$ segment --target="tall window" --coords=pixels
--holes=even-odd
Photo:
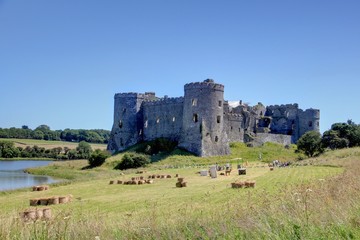
[[[220,123],[221,121],[221,116],[217,116],[217,123]]]
[[[193,99],[192,100],[192,106],[197,106],[197,99],[195,98]]]
[[[197,114],[193,114],[193,120],[195,123],[198,122],[198,115]]]
[[[219,101],[218,104],[219,107],[222,107],[222,101]]]

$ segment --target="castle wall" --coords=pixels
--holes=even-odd
[[[244,122],[243,115],[241,114],[227,114],[226,116],[227,120],[226,125],[226,131],[230,142],[244,142]]]
[[[252,144],[253,142],[253,146],[260,146],[267,142],[271,142],[280,144],[285,145],[289,145],[292,143],[292,139],[291,135],[276,134],[264,133],[257,133],[253,139]]]
[[[143,102],[142,108],[143,116],[143,140],[147,141],[162,137],[171,139],[172,140],[179,141],[181,136],[183,113],[183,104],[184,100],[181,96],[181,98],[165,98],[160,100],[154,101],[147,101]]]

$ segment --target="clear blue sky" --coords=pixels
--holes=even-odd
[[[261,101],[264,105],[296,103],[302,108],[316,108],[321,110],[321,132],[328,130],[333,122],[345,122],[349,119],[360,124],[360,1],[303,0],[299,1],[251,0],[214,1],[208,0],[150,0],[106,0],[64,0],[60,1],[38,0],[0,0],[0,128],[28,126],[34,128],[41,124],[47,124],[53,129],[77,128],[92,129],[96,128],[111,129],[113,117],[113,95],[118,92],[136,92],[155,91],[158,96],[168,95],[172,97],[183,96],[183,84],[211,78],[225,85],[225,100],[242,100],[253,105]]]

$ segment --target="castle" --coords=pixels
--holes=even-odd
[[[298,108],[298,104],[276,105],[266,107],[260,103],[254,106],[248,106],[241,101],[237,102],[224,101],[224,85],[213,82],[210,78],[202,82],[189,83],[184,86],[184,97],[172,98],[157,98],[153,92],[139,93],[117,93],[114,97],[114,121],[107,149],[113,152],[123,150],[142,141],[149,141],[158,138],[167,138],[178,142],[178,146],[187,150],[199,156],[205,156],[226,155],[230,153],[229,142],[245,142],[251,145],[260,145],[266,142],[276,142],[284,145],[295,143],[305,132],[313,130],[319,131],[320,110],[314,109],[308,109],[304,111]]]

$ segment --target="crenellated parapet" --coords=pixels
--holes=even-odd
[[[184,98],[182,97],[175,97],[173,98],[160,98],[156,100],[144,100],[143,105],[144,107],[149,106],[155,106],[171,104],[182,104],[184,102]]]
[[[185,84],[184,89],[186,91],[192,89],[201,89],[208,88],[219,91],[224,91],[224,85],[216,83],[211,79],[207,79],[202,82],[196,82]]]

